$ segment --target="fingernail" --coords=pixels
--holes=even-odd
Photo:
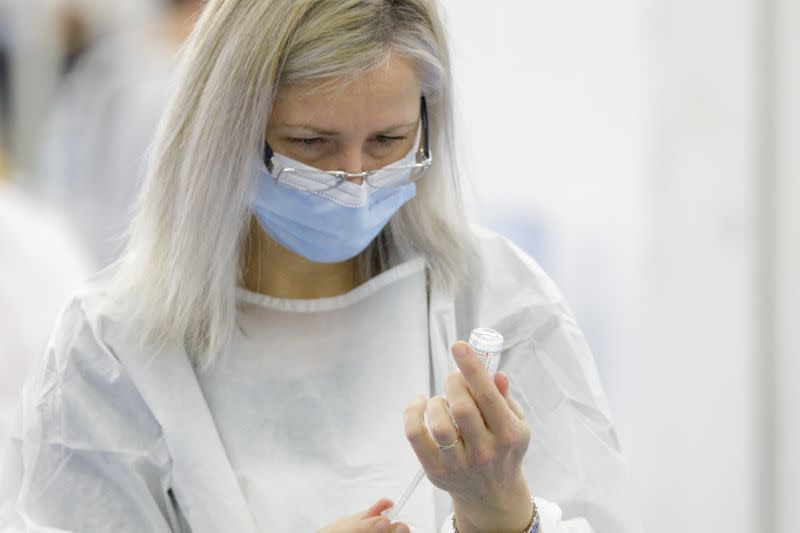
[[[388,521],[382,520],[378,522],[376,526],[376,530],[381,533],[385,533],[389,530],[390,524]]]
[[[453,347],[453,352],[455,357],[460,359],[466,357],[467,353],[466,346],[462,343],[458,343]]]

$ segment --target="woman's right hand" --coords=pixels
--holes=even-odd
[[[405,524],[398,522],[392,523],[387,519],[381,516],[381,513],[393,505],[391,501],[387,499],[382,499],[365,511],[351,516],[342,518],[330,525],[320,530],[318,533],[410,533],[410,529]]]

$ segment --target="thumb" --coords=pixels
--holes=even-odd
[[[361,515],[362,518],[368,518],[380,516],[383,511],[393,506],[394,505],[392,501],[386,498],[382,498]]]

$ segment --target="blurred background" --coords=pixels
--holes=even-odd
[[[800,3],[795,0],[628,0],[548,2],[541,0],[440,0],[453,46],[462,170],[471,183],[468,199],[472,218],[506,235],[535,257],[562,288],[593,348],[631,473],[636,507],[646,532],[796,532],[792,505],[800,493],[800,386],[800,174]],[[177,52],[203,3],[199,0],[0,0],[0,368],[0,435],[8,430],[19,384],[44,345],[56,316],[76,284],[116,256],[146,149],[169,90]]]

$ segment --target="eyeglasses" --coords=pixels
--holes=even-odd
[[[357,173],[351,173],[343,171],[312,171],[285,167],[276,160],[272,149],[266,141],[264,160],[269,173],[277,183],[290,188],[313,192],[323,191],[337,187],[344,181],[355,178],[363,179],[370,186],[378,188],[389,188],[403,185],[416,181],[421,178],[432,164],[432,157],[430,152],[427,107],[425,97],[421,96],[421,105],[422,141],[416,155],[416,163],[405,165],[394,166],[394,164],[378,169]]]

